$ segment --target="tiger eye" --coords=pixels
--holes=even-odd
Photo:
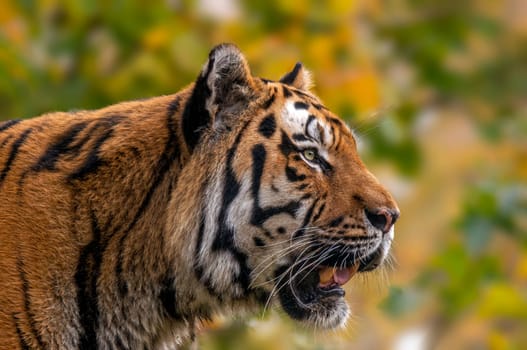
[[[304,158],[305,157],[308,161],[312,161],[314,160],[316,156],[316,152],[315,151],[310,149],[307,149],[303,151]]]

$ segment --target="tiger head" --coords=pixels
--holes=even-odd
[[[184,169],[172,200],[174,231],[182,217],[190,217],[186,232],[192,231],[196,234],[186,250],[186,257],[193,259],[193,273],[209,297],[231,305],[249,300],[264,306],[277,304],[292,318],[320,328],[334,328],[344,324],[350,312],[344,297],[343,285],[355,275],[376,269],[385,260],[394,236],[394,224],[400,213],[390,194],[367,169],[359,157],[355,138],[345,123],[330,111],[308,90],[309,75],[300,64],[277,82],[251,76],[246,60],[233,45],[220,45],[214,49],[196,82],[183,118],[183,127],[191,159]],[[178,239],[189,241],[187,233],[181,233]]]

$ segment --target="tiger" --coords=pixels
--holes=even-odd
[[[213,48],[196,80],[176,94],[119,103],[99,110],[49,113],[33,119],[4,121],[0,126],[0,349],[142,349],[177,348],[187,341],[194,341],[200,324],[218,315],[254,313],[273,306],[301,324],[320,329],[343,328],[350,314],[343,286],[355,275],[374,270],[385,263],[394,237],[394,224],[400,213],[394,198],[367,169],[358,154],[356,137],[350,128],[311,92],[311,73],[300,63],[277,81],[252,76],[247,60],[236,45],[224,43]]]

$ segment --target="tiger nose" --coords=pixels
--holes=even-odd
[[[368,221],[376,228],[380,230],[385,234],[389,232],[391,228],[399,217],[400,213],[397,209],[389,209],[384,208],[380,209],[371,210],[365,209],[366,216]]]

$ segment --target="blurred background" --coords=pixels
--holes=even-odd
[[[224,41],[236,43],[245,53],[255,75],[276,80],[300,60],[314,73],[315,91],[328,107],[352,124],[360,138],[360,151],[367,165],[397,197],[402,214],[396,230],[393,254],[397,262],[393,269],[352,280],[346,293],[354,315],[344,330],[318,333],[294,324],[276,310],[250,318],[217,318],[199,340],[202,349],[527,349],[527,2],[520,0],[368,0],[269,0],[265,1],[207,0],[92,1],[22,0],[0,2],[0,119],[25,118],[54,110],[93,109],[124,100],[173,93],[194,80],[213,45]]]

